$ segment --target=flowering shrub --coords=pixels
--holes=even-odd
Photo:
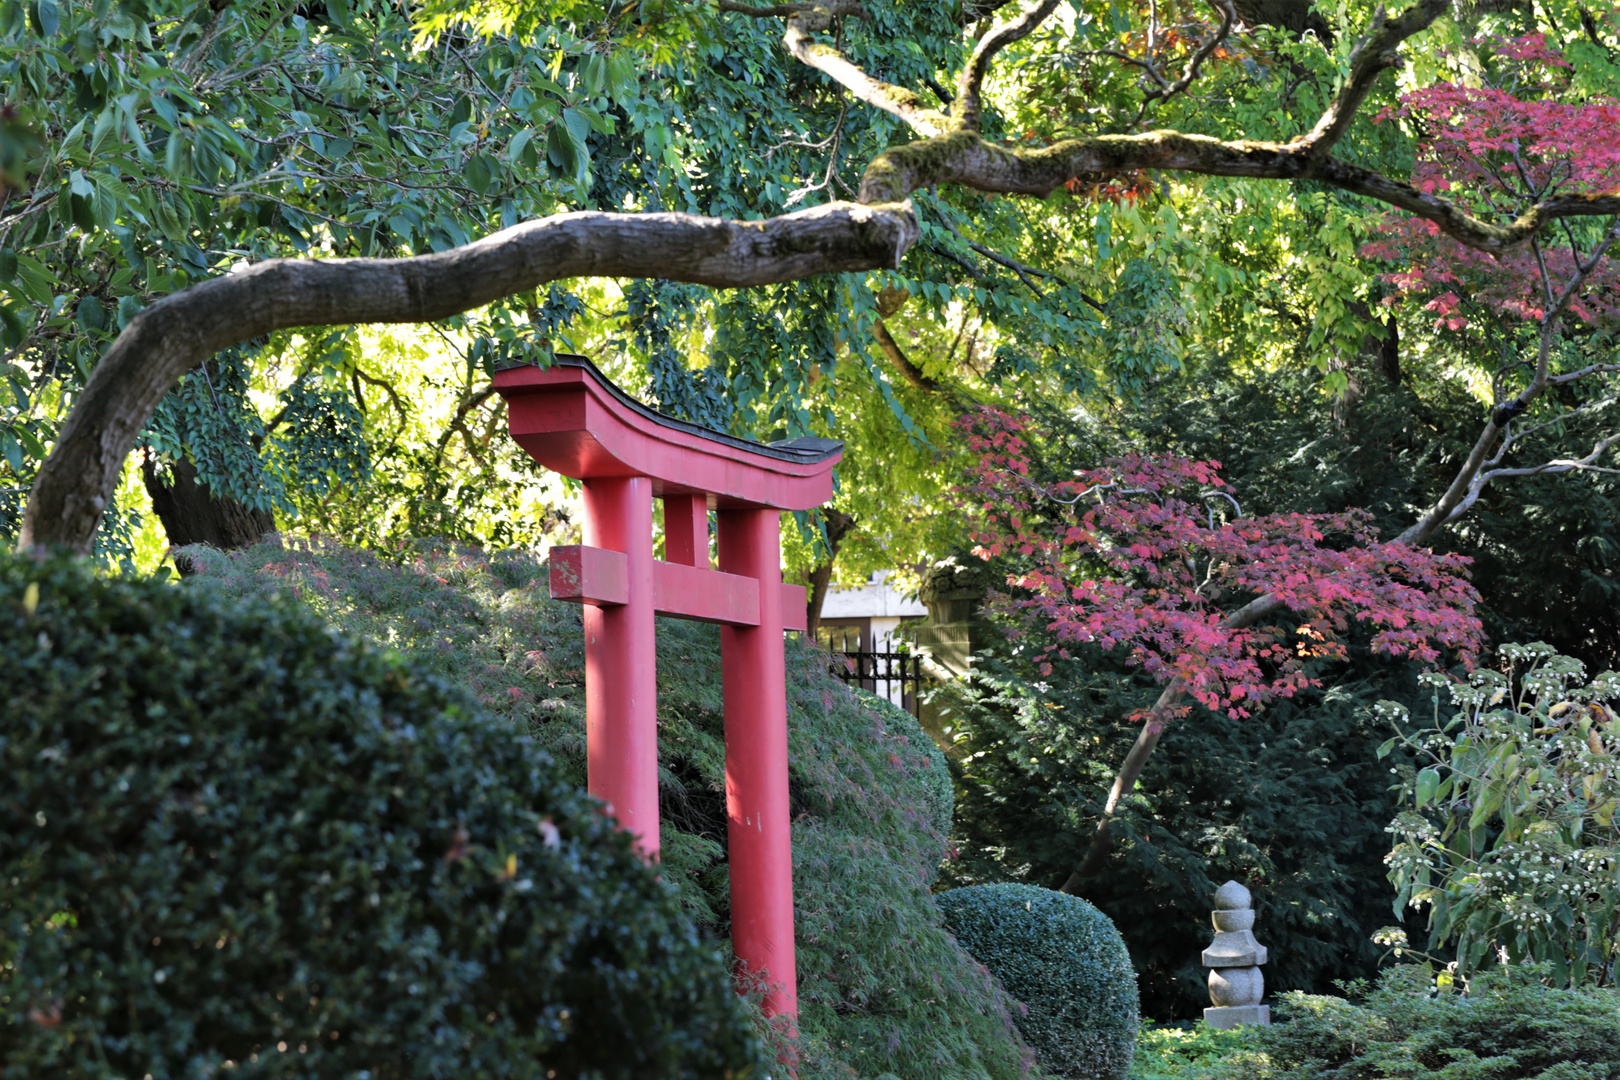
[[[1177,681],[1201,704],[1240,719],[1275,696],[1287,697],[1314,683],[1305,670],[1308,660],[1346,656],[1343,636],[1353,621],[1371,627],[1373,651],[1432,663],[1448,651],[1471,664],[1482,633],[1473,609],[1478,595],[1466,579],[1467,558],[1378,540],[1369,516],[1356,510],[1330,514],[1285,513],[1243,518],[1219,473],[1219,463],[1167,456],[1122,458],[1073,472],[1074,479],[1043,486],[1034,482],[1024,420],[985,408],[959,422],[977,461],[960,492],[983,516],[970,534],[980,557],[1015,556],[1022,567],[1007,578],[1015,592],[994,602],[1047,628],[1055,641],[1040,656],[1046,672],[1053,657],[1069,657],[1068,646],[1086,642],[1121,651],[1161,684]],[[1252,625],[1234,625],[1231,614],[1266,594],[1282,602],[1281,611]]]
[[[1387,860],[1398,894],[1396,915],[1407,905],[1430,908],[1431,947],[1455,942],[1458,970],[1463,978],[1489,960],[1547,962],[1560,985],[1612,981],[1610,967],[1620,950],[1620,922],[1615,885],[1620,863],[1620,724],[1603,702],[1620,698],[1620,675],[1608,672],[1585,684],[1582,664],[1538,643],[1500,649],[1510,671],[1476,670],[1466,682],[1449,684],[1451,701],[1462,710],[1442,720],[1438,695],[1444,678],[1427,676],[1436,687],[1434,724],[1385,742],[1381,755],[1404,744],[1425,766],[1407,777],[1403,792],[1410,805],[1390,826],[1398,839]],[[1397,723],[1406,719],[1406,708],[1386,702],[1379,707]]]

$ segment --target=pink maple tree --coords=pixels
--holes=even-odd
[[[1369,627],[1374,651],[1433,663],[1450,654],[1471,666],[1483,636],[1474,608],[1479,595],[1467,579],[1468,558],[1378,539],[1368,514],[1354,510],[1330,514],[1284,513],[1241,517],[1215,462],[1164,456],[1119,458],[1047,486],[1034,482],[1025,419],[987,407],[958,422],[977,461],[959,492],[980,516],[970,535],[981,558],[1012,555],[1019,566],[993,604],[1047,630],[1050,642],[1036,658],[1044,674],[1080,642],[1121,651],[1161,684],[1174,684],[1199,703],[1241,719],[1273,697],[1287,697],[1314,683],[1305,667],[1312,658],[1344,658],[1346,634],[1355,623]],[[1271,615],[1250,624],[1231,615],[1259,597],[1267,597]]]
[[[1484,77],[1477,86],[1444,81],[1407,93],[1375,119],[1410,126],[1417,134],[1417,161],[1411,180],[1421,191],[1450,198],[1467,210],[1492,218],[1513,217],[1542,200],[1571,199],[1620,191],[1620,100],[1582,92],[1565,56],[1539,33],[1510,38],[1479,39],[1471,43],[1485,62]],[[1442,234],[1432,222],[1404,215],[1390,215],[1380,227],[1380,236],[1363,247],[1364,256],[1400,266],[1383,277],[1394,289],[1385,304],[1421,301],[1439,330],[1462,331],[1470,325],[1470,307],[1530,323],[1545,319],[1557,293],[1556,285],[1576,275],[1595,224],[1576,225],[1523,246],[1493,253],[1468,247]],[[1567,310],[1585,324],[1620,322],[1620,271],[1610,262],[1592,268]]]

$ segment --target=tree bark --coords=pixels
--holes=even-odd
[[[757,286],[832,272],[893,268],[919,235],[910,204],[869,206],[835,203],[758,222],[737,222],[684,214],[571,213],[525,223],[444,253],[400,259],[270,260],[197,284],[156,302],[133,318],[95,368],[34,482],[18,546],[57,545],[88,554],[126,457],[153,410],[179,377],[224,348],[274,331],[293,327],[436,321],[561,278],[598,276],[663,278],[721,287]]]
[[[230,497],[216,496],[199,478],[195,464],[179,459],[172,465],[173,485],[165,483],[156,464],[150,457],[144,457],[142,463],[143,482],[172,548],[203,544],[226,550],[250,547],[275,528],[273,516],[268,512],[250,507]],[[191,561],[179,557],[175,563],[182,576],[192,573]]]
[[[821,508],[826,528],[829,552],[827,559],[813,568],[809,575],[809,587],[807,595],[807,639],[816,640],[824,600],[828,589],[838,550],[844,537],[852,530],[856,519],[829,506]]]

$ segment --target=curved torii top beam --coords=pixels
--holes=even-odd
[[[540,465],[576,479],[640,476],[651,478],[654,496],[704,495],[710,509],[757,508],[805,511],[832,497],[831,467],[841,459],[843,443],[831,439],[805,438],[769,444],[754,443],[661,414],[631,399],[584,357],[558,354],[552,367],[521,366],[496,372],[493,383],[508,403],[512,436]]]

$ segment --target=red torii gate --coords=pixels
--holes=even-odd
[[[752,443],[659,414],[626,396],[584,358],[558,354],[551,368],[523,366],[497,372],[493,383],[508,403],[510,431],[515,441],[543,466],[584,482],[583,545],[550,549],[551,596],[584,605],[589,792],[607,803],[648,859],[659,852],[654,615],[720,623],[723,677],[726,795],[733,940],[742,979],[764,983],[766,1014],[794,1018],[797,1013],[783,630],[805,628],[804,589],[780,581],[779,515],[820,505],[832,496],[831,470],[841,457],[841,442],[807,438],[769,445]],[[653,498],[663,500],[666,560],[653,559]],[[718,521],[718,569],[710,568],[708,510]]]

